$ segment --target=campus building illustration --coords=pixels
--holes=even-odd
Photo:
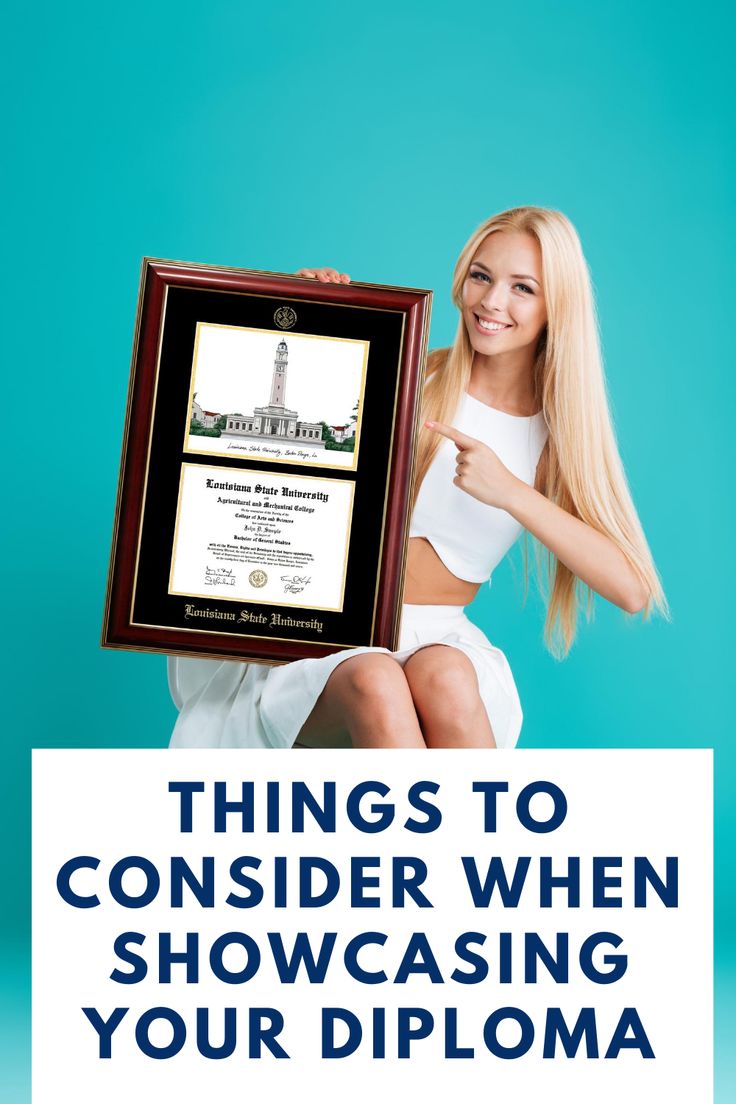
[[[231,413],[224,415],[225,424],[221,431],[222,438],[247,437],[280,441],[305,442],[315,448],[325,448],[321,424],[299,420],[298,412],[286,407],[286,382],[288,362],[288,346],[282,338],[277,347],[273,372],[270,400],[268,405],[255,408],[252,414]],[[208,418],[213,418],[212,425],[224,416],[204,411],[195,401],[191,417],[205,425]]]
[[[200,425],[204,428],[215,428],[223,416],[218,413],[204,410],[196,400],[196,392],[192,406],[192,412],[191,419]]]

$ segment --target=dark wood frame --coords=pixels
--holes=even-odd
[[[283,274],[143,258],[131,373],[101,646],[217,658],[233,658],[270,663],[327,655],[345,649],[324,643],[235,636],[200,629],[194,633],[174,627],[152,627],[133,624],[130,612],[135,583],[141,519],[144,507],[152,419],[154,414],[159,353],[167,289],[181,287],[223,292],[237,292],[396,311],[405,315],[380,563],[377,606],[371,645],[393,649],[397,646],[408,533],[411,487],[418,430],[419,400],[426,356],[432,291],[363,283],[335,284]]]

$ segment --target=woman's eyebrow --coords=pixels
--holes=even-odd
[[[512,274],[511,279],[520,279],[527,280],[541,286],[538,280],[530,275]],[[475,260],[470,263],[471,265],[482,269],[489,274],[491,273],[491,269],[482,262]]]

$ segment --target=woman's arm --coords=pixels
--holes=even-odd
[[[504,507],[516,520],[543,544],[576,576],[603,597],[631,614],[640,612],[646,604],[648,595],[626,556],[611,539],[551,501],[538,491],[509,473],[514,484],[509,487],[507,503]]]
[[[427,427],[452,440],[458,448],[456,485],[480,501],[506,511],[543,544],[577,577],[603,597],[630,613],[640,612],[646,604],[648,596],[644,587],[626,556],[611,539],[554,503],[511,473],[489,447],[449,426],[427,421]]]

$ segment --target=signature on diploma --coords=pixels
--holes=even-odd
[[[284,593],[299,593],[304,590],[307,585],[311,582],[311,577],[307,576],[281,576],[281,580],[284,584]]]
[[[233,569],[205,567],[205,585],[212,586],[234,586],[236,582],[236,577]]]

